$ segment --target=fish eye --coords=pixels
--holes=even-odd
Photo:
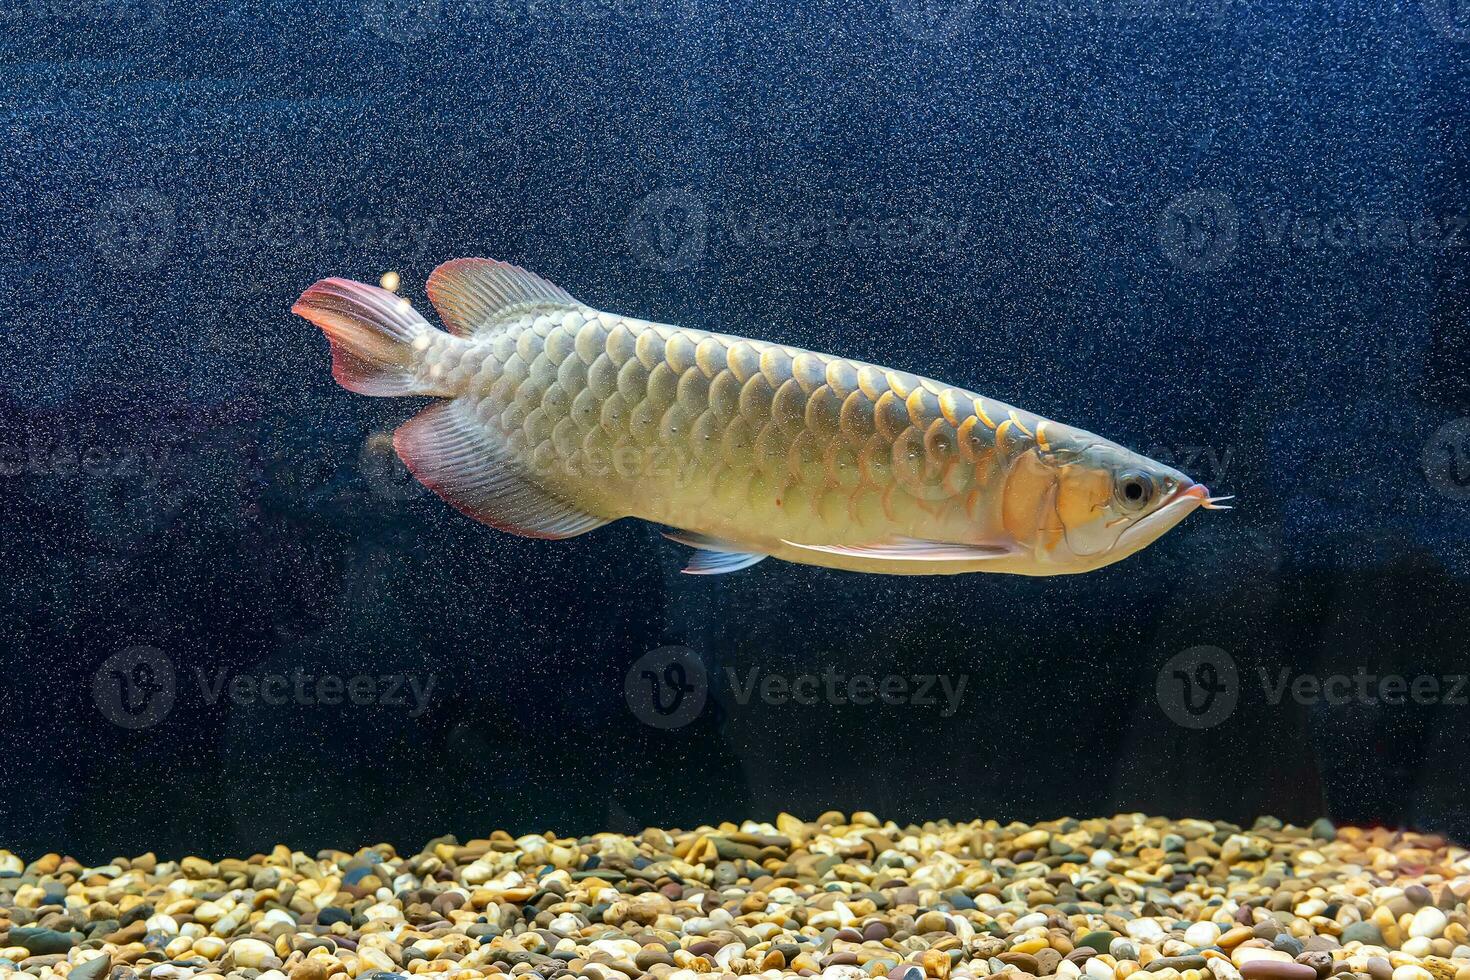
[[[1154,496],[1154,484],[1147,474],[1131,470],[1121,475],[1116,484],[1115,493],[1120,505],[1126,510],[1137,510],[1147,505]]]

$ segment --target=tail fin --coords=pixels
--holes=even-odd
[[[365,395],[384,396],[449,394],[435,390],[415,376],[419,351],[433,334],[442,334],[413,309],[408,300],[378,287],[340,278],[321,280],[305,291],[290,310],[321,328],[330,342],[333,359],[333,377],[345,388]]]

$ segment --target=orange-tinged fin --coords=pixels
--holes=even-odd
[[[309,320],[324,331],[331,345],[334,378],[346,389],[378,397],[442,393],[419,383],[415,376],[413,340],[437,331],[414,310],[407,300],[379,287],[340,278],[320,280],[305,291],[292,307],[292,312]]]
[[[898,537],[885,542],[858,546],[830,545],[813,545],[784,540],[785,544],[806,550],[867,559],[901,561],[975,561],[1007,557],[1017,553],[1016,546],[1009,544],[971,544]]]
[[[695,532],[678,531],[663,533],[669,539],[696,549],[683,571],[685,574],[700,575],[722,574],[742,570],[763,560],[769,555],[744,550],[742,546],[725,540]]]
[[[426,288],[431,301],[443,322],[453,333],[466,337],[497,328],[515,313],[538,307],[573,307],[580,305],[569,293],[533,273],[511,264],[485,258],[461,258],[448,261],[438,266],[429,277]]]
[[[531,537],[558,539],[579,535],[605,524],[607,520],[586,512],[542,487],[496,438],[479,423],[470,405],[460,400],[435,404],[397,428],[394,434],[394,448],[417,479],[466,515],[504,531]]]

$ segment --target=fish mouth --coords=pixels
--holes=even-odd
[[[1224,504],[1223,501],[1234,500],[1234,495],[1215,496],[1210,494],[1208,488],[1201,484],[1196,483],[1176,491],[1174,497],[1189,496],[1199,499],[1199,507],[1212,510],[1227,510],[1234,509],[1232,505]]]
[[[1202,507],[1213,509],[1230,509],[1226,507],[1211,507],[1212,501],[1230,499],[1211,496],[1207,487],[1201,484],[1191,483],[1187,486],[1181,486],[1159,507],[1153,512],[1126,528],[1115,546],[1135,550],[1151,543],[1196,509]]]

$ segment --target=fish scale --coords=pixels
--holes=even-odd
[[[417,477],[466,514],[505,530],[539,537],[567,538],[621,517],[636,517],[672,526],[679,540],[703,550],[687,570],[711,573],[736,570],[767,556],[857,570],[924,574],[981,570],[1053,575],[1100,567],[1148,544],[1197,506],[1213,504],[1206,491],[1181,474],[1098,437],[952,385],[893,369],[784,345],[611,314],[579,303],[565,291],[517,267],[482,259],[459,259],[438,267],[427,283],[430,297],[451,332],[436,330],[405,301],[381,289],[341,279],[322,280],[306,292],[292,309],[321,326],[332,342],[335,377],[349,389],[375,395],[429,395],[443,399],[396,431],[394,445]]]
[[[1030,449],[1034,438],[1004,439],[999,447],[973,406],[980,400],[990,418],[1016,419],[1033,435],[1038,418],[965,390],[873,365],[805,350],[604,313],[585,307],[513,320],[496,334],[466,344],[461,355],[475,381],[462,391],[480,418],[498,421],[497,431],[553,489],[600,515],[639,517],[709,534],[751,533],[772,543],[821,533],[823,540],[855,543],[882,532],[911,533],[918,522],[948,515],[974,529],[966,498],[1005,476],[1004,461]],[[1002,448],[1003,454],[971,479],[958,478],[959,466]],[[972,434],[962,449],[955,434],[963,427]]]

